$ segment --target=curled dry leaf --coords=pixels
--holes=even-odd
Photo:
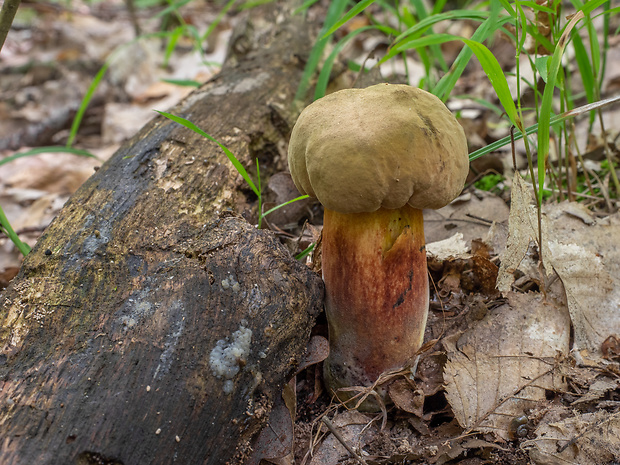
[[[567,308],[544,300],[541,295],[533,293],[527,294],[508,293],[508,303],[494,309],[463,334],[456,344],[447,342],[448,358],[444,374],[447,399],[460,425],[468,431],[491,432],[505,439],[509,439],[509,425],[513,418],[522,414],[525,409],[531,407],[534,402],[545,398],[545,389],[560,389],[562,381],[554,373],[554,361],[557,354],[568,354],[570,333]]]
[[[389,387],[389,395],[395,406],[401,410],[411,413],[421,418],[423,414],[424,397],[425,398],[423,391],[415,386],[414,383],[404,379],[396,379]]]

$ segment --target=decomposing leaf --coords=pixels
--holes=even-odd
[[[543,419],[535,431],[537,438],[526,442],[521,446],[529,450],[530,459],[538,465],[561,464],[597,465],[611,463],[620,457],[620,417],[618,413],[613,414],[603,410],[594,413],[578,414],[557,422],[548,422]]]
[[[494,433],[507,440],[509,424],[514,417],[519,415],[535,401],[545,398],[545,389],[554,389],[561,386],[561,381],[554,373],[554,358],[559,354],[568,354],[570,335],[568,313],[565,307],[546,300],[537,293],[524,294],[507,293],[508,303],[494,309],[461,336],[456,344],[448,345],[448,361],[445,368],[444,377],[447,399],[460,425],[466,429]]]
[[[611,361],[619,361],[620,357],[620,338],[616,335],[611,335],[602,343],[601,348],[602,353],[604,358]]]
[[[262,430],[252,446],[252,456],[244,463],[247,465],[258,465],[262,459],[278,465],[287,465],[292,464],[294,432],[293,425],[293,420],[295,416],[295,403],[294,380],[292,382],[285,385],[282,396],[277,398],[270,413],[268,423]]]
[[[619,302],[620,293],[614,291],[614,281],[603,264],[601,259],[578,244],[562,244],[554,240],[549,243],[552,255],[549,260],[562,281],[566,295],[574,332],[574,345],[578,350],[586,349],[593,353],[598,352],[604,340],[611,334],[620,331],[620,318],[618,314],[618,305],[610,305],[612,300]],[[614,300],[613,293],[618,296]]]
[[[457,232],[452,236],[446,239],[426,244],[426,248],[428,255],[432,255],[435,260],[442,261],[458,258],[459,259],[466,259],[471,256],[467,253],[467,244],[463,239],[463,235],[461,232]]]
[[[424,210],[424,216],[425,236],[428,242],[440,241],[448,238],[459,232],[463,234],[463,238],[467,244],[473,239],[485,237],[492,223],[505,221],[508,217],[509,211],[505,201],[492,193],[477,190],[472,194],[464,194],[445,207],[438,210]]]
[[[299,373],[308,367],[314,364],[319,363],[326,359],[329,354],[329,343],[327,339],[319,335],[315,335],[310,340],[303,359],[297,369],[297,373]]]
[[[299,192],[295,186],[289,172],[279,172],[272,175],[268,182],[269,192],[271,190],[273,201],[264,203],[264,212],[274,207],[285,203],[299,196]],[[297,224],[307,213],[308,208],[312,203],[313,199],[304,199],[291,203],[271,213],[267,218],[268,221],[281,227],[292,224]]]
[[[564,286],[574,331],[575,348],[579,350],[587,350],[590,357],[602,357],[601,347],[609,336],[620,334],[620,250],[617,246],[617,241],[620,236],[620,217],[618,213],[591,223],[575,215],[576,207],[572,204],[565,203],[554,207],[549,212],[549,216],[553,221],[553,241],[549,244],[551,249],[549,259],[550,264],[558,274]]]
[[[9,282],[16,276],[19,271],[19,267],[10,267],[3,269],[0,266],[0,291],[7,287]]]
[[[419,417],[421,417],[423,413],[424,397],[425,398],[423,391],[405,379],[398,379],[389,385],[389,395],[396,406],[399,409],[413,414]]]
[[[353,450],[358,451],[368,443],[377,433],[377,427],[371,424],[372,418],[367,416],[355,410],[350,410],[338,414],[333,418],[332,422],[340,434],[342,440],[346,442]],[[352,457],[338,438],[330,433],[325,439],[314,451],[310,465],[330,465],[339,463],[343,460]]]
[[[511,195],[511,204],[509,220],[509,229],[508,238],[505,249],[501,255],[501,264],[497,281],[497,288],[502,292],[509,292],[514,281],[514,273],[519,267],[528,250],[530,243],[538,239],[538,224],[536,208],[533,204],[533,197],[518,172],[514,174]],[[547,237],[548,227],[546,218],[542,218],[543,236]]]
[[[487,258],[481,255],[475,254],[472,257],[472,270],[477,279],[477,282],[485,294],[490,295],[496,293],[495,285],[498,273],[498,267]]]
[[[543,263],[548,277],[555,271],[563,284],[574,333],[574,348],[600,356],[602,343],[611,335],[620,333],[620,252],[616,246],[616,238],[620,236],[620,216],[616,214],[594,223],[583,209],[572,204],[566,203],[546,209],[542,218],[543,238]],[[501,292],[508,292],[514,280],[514,273],[521,263],[531,242],[538,238],[538,229],[536,209],[532,204],[532,196],[520,175],[514,174],[508,243],[502,258],[496,286]]]
[[[605,396],[607,392],[617,389],[619,386],[618,380],[606,377],[602,377],[595,380],[589,387],[588,392],[578,399],[570,404],[572,405],[581,404],[598,400]]]

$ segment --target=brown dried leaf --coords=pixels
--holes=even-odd
[[[598,465],[612,462],[620,457],[620,416],[617,412],[613,414],[603,410],[595,412],[572,416],[561,421],[550,423],[543,419],[535,431],[537,438],[523,443],[522,447],[528,448],[531,460],[538,465],[561,464]]]
[[[574,331],[575,349],[586,350],[596,357],[601,357],[601,345],[611,335],[620,333],[620,315],[617,310],[620,306],[620,252],[616,245],[620,232],[620,215],[616,214],[596,222],[581,208],[569,203],[548,208],[542,218],[543,238],[542,253],[546,276],[557,273],[562,282]],[[508,243],[502,259],[497,281],[499,291],[508,292],[514,280],[513,274],[519,267],[531,243],[538,238],[538,229],[536,209],[532,204],[532,196],[519,174],[514,174]]]
[[[370,424],[372,420],[371,417],[366,416],[355,410],[351,410],[336,414],[332,421],[344,441],[354,450],[359,454],[360,449],[367,445],[378,433],[378,429],[374,424]],[[339,463],[344,460],[351,457],[351,455],[337,438],[333,434],[329,434],[325,439],[314,451],[310,465],[331,465]]]
[[[536,208],[533,204],[533,198],[531,193],[518,172],[514,173],[512,188],[508,238],[505,251],[501,254],[501,263],[497,280],[497,288],[502,292],[509,292],[514,281],[513,275],[520,265],[528,250],[530,243],[538,239],[538,225]],[[548,237],[548,226],[545,218],[543,218],[543,236]],[[544,257],[548,255],[543,248]]]
[[[607,394],[607,392],[620,388],[618,379],[613,379],[606,377],[602,377],[592,382],[592,383],[589,387],[588,392],[581,397],[570,405],[576,405],[599,400]]]
[[[521,414],[536,401],[545,398],[545,390],[561,387],[561,381],[553,375],[554,359],[558,353],[568,354],[570,332],[568,313],[565,308],[544,300],[542,295],[509,293],[507,303],[490,311],[485,317],[462,335],[457,344],[448,345],[448,359],[444,374],[447,399],[460,425],[466,429],[494,433],[507,440],[510,421]]]
[[[319,363],[326,359],[329,354],[329,343],[327,339],[319,335],[315,335],[310,339],[304,358],[299,365],[296,373],[299,373],[308,367],[314,364]]]
[[[549,216],[553,221],[553,240],[549,245],[550,251],[549,262],[561,279],[565,289],[569,309],[574,330],[575,346],[578,350],[587,350],[590,356],[597,358],[602,356],[601,347],[608,337],[620,333],[620,250],[617,246],[617,241],[620,236],[620,215],[617,213],[594,223],[575,214],[577,207],[573,204],[566,203],[550,209]]]
[[[390,398],[391,398],[397,408],[420,417],[423,415],[423,408],[425,396],[421,389],[417,388],[405,379],[397,379],[390,385],[388,390]]]
[[[294,388],[294,379],[292,382],[285,385],[282,396],[277,398],[270,413],[268,424],[262,430],[252,446],[253,451],[251,457],[244,463],[247,465],[258,465],[263,459],[278,465],[285,465],[292,464],[294,432],[293,421],[295,414],[295,408],[296,398]]]
[[[620,293],[613,288],[620,284],[620,280],[614,281],[600,258],[580,245],[574,244],[562,244],[554,240],[549,244],[552,254],[549,260],[562,281],[565,291],[572,323],[574,329],[575,347],[580,350],[586,349],[592,353],[600,352],[600,347],[607,337],[611,334],[620,332],[620,316],[618,312],[620,301]]]
[[[464,241],[469,244],[471,240],[485,236],[493,222],[502,222],[508,220],[509,210],[504,200],[491,193],[477,190],[472,194],[465,194],[458,198],[450,204],[438,210],[424,210],[424,217],[425,237],[429,243],[446,239],[458,232],[462,233]]]

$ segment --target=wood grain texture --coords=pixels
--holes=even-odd
[[[208,464],[243,463],[252,439],[266,423],[273,402],[304,352],[314,320],[322,305],[322,285],[318,276],[294,260],[273,234],[256,229],[243,218],[255,219],[255,198],[218,146],[159,116],[123,147],[77,191],[28,256],[21,271],[0,297],[0,464]],[[311,41],[303,31],[311,29],[284,16],[275,5],[255,10],[233,37],[230,56],[221,73],[170,111],[189,119],[231,149],[249,170],[257,156],[265,173],[279,171],[285,162],[278,152],[297,114],[291,104]],[[229,345],[240,328],[252,331],[249,351],[238,358],[239,373],[228,380],[216,378],[209,356],[220,340]]]

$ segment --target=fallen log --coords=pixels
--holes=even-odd
[[[314,320],[322,305],[321,279],[292,257],[272,233],[256,229],[242,217],[255,218],[256,199],[218,146],[159,116],[126,144],[75,193],[26,258],[20,273],[0,297],[0,464],[209,464],[242,463],[251,450],[249,444],[265,424],[274,401],[304,352]],[[311,41],[299,19],[283,15],[279,4],[252,11],[243,30],[233,36],[230,57],[218,75],[170,111],[191,120],[229,148],[250,171],[257,157],[266,173],[281,170],[285,162],[278,151],[297,115],[291,105]]]

